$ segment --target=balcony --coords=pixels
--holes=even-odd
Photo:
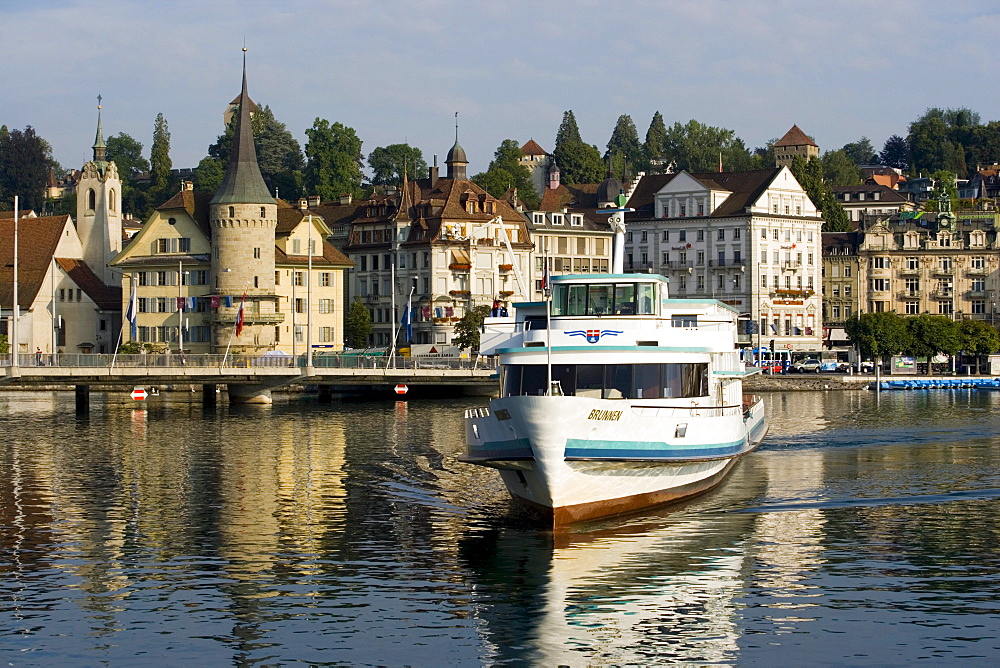
[[[898,270],[898,274],[900,277],[904,277],[918,276],[922,273],[920,267],[912,268],[905,267]]]
[[[918,299],[922,298],[924,294],[922,290],[903,290],[898,293],[898,299]]]
[[[693,267],[693,263],[689,261],[670,261],[665,265],[670,269],[685,269]]]
[[[988,295],[988,291],[984,290],[977,290],[973,289],[966,292],[966,297],[972,299],[985,299]]]
[[[471,269],[471,263],[458,263],[454,262],[448,265],[449,270],[456,272],[469,272]]]
[[[951,276],[955,273],[951,266],[943,267],[938,266],[931,272],[935,276]]]
[[[970,267],[965,271],[966,276],[984,276],[988,274],[989,270],[985,267]]]
[[[784,271],[792,271],[803,268],[803,263],[799,261],[785,261],[781,263],[781,269]]]
[[[938,289],[934,290],[932,294],[934,298],[939,299],[950,299],[954,298],[954,291],[952,288],[942,289]]]

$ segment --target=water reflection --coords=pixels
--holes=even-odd
[[[210,409],[168,398],[141,406],[98,397],[88,420],[73,419],[73,397],[46,393],[0,394],[0,415],[6,436],[0,444],[0,641],[26,663],[370,663],[430,665],[466,663],[559,665],[769,662],[900,663],[921,658],[986,662],[998,656],[1000,573],[996,516],[1000,494],[997,393],[960,391],[931,393],[820,392],[767,395],[773,430],[761,450],[741,462],[720,489],[680,506],[629,518],[582,525],[553,537],[511,507],[499,478],[491,470],[461,465],[462,409],[476,400],[314,404],[307,402]]]

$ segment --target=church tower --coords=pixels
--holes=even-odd
[[[447,166],[447,179],[467,180],[467,168],[468,162],[465,151],[460,145],[458,141],[458,112],[456,112],[455,143],[448,153],[445,162]]]
[[[83,259],[94,273],[107,285],[117,284],[120,280],[117,275],[113,275],[107,264],[122,250],[121,184],[115,163],[106,161],[106,147],[102,128],[100,96],[98,96],[98,111],[97,130],[93,152],[93,160],[85,163],[76,191],[76,225],[83,249]]]
[[[275,234],[277,222],[277,201],[269,194],[257,161],[252,132],[244,49],[243,82],[232,150],[224,178],[209,205],[209,219],[212,235],[211,271],[213,284],[218,294],[232,298],[232,306],[219,308],[219,325],[214,328],[214,342],[216,350],[223,350],[231,343],[231,351],[249,352],[272,349],[275,343],[275,326],[282,321],[275,292]],[[243,325],[239,337],[234,337],[241,300],[244,294]]]

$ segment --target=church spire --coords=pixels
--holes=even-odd
[[[101,166],[106,162],[106,144],[103,135],[101,112],[102,107],[101,102],[103,97],[99,94],[97,97],[98,103],[98,114],[96,138],[93,147],[93,156],[94,162]]]
[[[276,202],[270,194],[261,174],[255,150],[250,112],[250,104],[247,89],[246,56],[246,47],[243,47],[244,56],[243,69],[243,78],[234,140],[229,162],[223,181],[212,200],[211,204],[234,204],[238,203],[255,204],[272,204]]]
[[[468,162],[465,151],[460,145],[458,141],[458,113],[456,110],[455,115],[455,142],[448,154],[445,162],[448,168],[448,178],[465,180],[467,177],[467,169]]]

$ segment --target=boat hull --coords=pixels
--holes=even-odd
[[[493,400],[488,411],[472,411],[466,419],[468,451],[464,461],[498,469],[512,498],[548,518],[556,525],[629,513],[683,499],[707,491],[722,481],[737,459],[755,448],[765,436],[766,424],[759,403],[749,406],[712,407],[665,401],[632,401],[592,399],[576,397],[520,397]]]

